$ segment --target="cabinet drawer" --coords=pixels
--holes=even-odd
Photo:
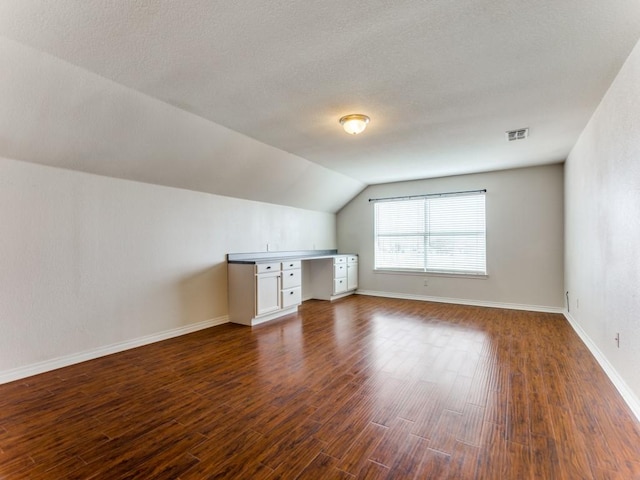
[[[301,285],[301,269],[296,269],[294,270],[286,270],[282,272],[282,288],[285,289],[295,287]]]
[[[334,294],[342,293],[347,291],[347,279],[346,277],[344,278],[338,278],[334,280]]]
[[[343,264],[345,264],[347,260],[347,257],[345,256],[338,256],[334,257],[334,265]]]
[[[280,263],[278,262],[276,263],[270,263],[256,264],[256,273],[260,274],[261,273],[265,273],[269,272],[278,271],[280,270]]]
[[[301,289],[302,288],[298,287],[282,290],[282,308],[286,308],[292,306],[297,305],[301,303]]]
[[[353,263],[357,263],[358,261],[358,256],[348,256],[347,261],[347,262],[351,264]]]
[[[346,264],[342,264],[340,265],[334,265],[334,279],[346,277],[347,275],[347,268]]]
[[[301,267],[301,261],[299,260],[291,260],[293,261],[282,262],[281,265],[281,270],[300,269]]]

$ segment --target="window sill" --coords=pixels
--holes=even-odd
[[[486,279],[490,276],[487,274],[462,273],[446,272],[425,271],[407,270],[379,269],[373,269],[373,274],[407,275],[426,277],[440,277],[474,279]]]

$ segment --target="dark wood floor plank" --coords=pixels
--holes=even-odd
[[[468,403],[463,410],[457,438],[458,441],[477,447],[480,446],[482,432],[482,428],[485,415],[485,408],[474,404]]]
[[[487,393],[486,404],[486,421],[502,425],[506,424],[508,409],[508,381],[509,371],[507,367],[504,363],[493,363],[490,367],[490,385]]]
[[[321,440],[326,442],[325,452],[335,458],[341,458],[370,422],[376,407],[374,398],[359,395],[352,397],[352,402],[346,403],[343,410],[339,411],[322,426],[318,431],[315,436]]]
[[[66,475],[67,480],[77,479],[104,478],[108,476],[116,478],[135,471],[144,464],[154,461],[162,456],[163,452],[170,448],[172,444],[181,443],[185,451],[203,441],[204,437],[197,433],[189,431],[174,422],[167,422],[143,434],[133,442],[125,445],[119,444],[117,448],[110,448],[108,443],[99,456],[85,466]]]
[[[200,461],[179,476],[183,480],[208,478],[221,472],[228,468],[233,468],[231,460],[235,457],[241,456],[254,445],[260,441],[261,435],[254,431],[250,430],[246,430],[233,437],[205,441],[187,451]]]
[[[313,413],[313,418],[319,421],[324,422],[335,415],[343,406],[347,402],[361,389],[361,385],[349,382],[342,388],[333,391],[332,394],[326,397],[321,404],[314,402],[314,406],[318,406],[317,410]]]
[[[86,463],[78,457],[58,457],[54,463],[49,462],[43,463],[39,463],[28,470],[28,474],[23,477],[21,475],[15,476],[7,476],[6,479],[21,478],[27,478],[30,480],[45,480],[67,478],[70,473],[85,467]]]
[[[463,375],[457,372],[457,374],[447,397],[444,401],[444,405],[447,410],[459,413],[461,414],[467,402],[472,382],[472,377]]]
[[[553,429],[545,387],[541,370],[534,368],[528,370],[527,377],[527,392],[529,408],[530,435],[535,435],[549,438],[554,436]]]
[[[164,452],[161,458],[150,460],[128,471],[121,476],[119,480],[149,479],[158,480],[174,480],[180,477],[180,475],[187,471],[200,461],[188,453],[184,453],[184,443],[178,443]]]
[[[609,446],[610,450],[620,457],[624,461],[630,460],[636,462],[640,462],[640,426],[636,423],[629,424],[627,411],[622,411],[603,405],[599,405],[594,408],[594,414],[603,433],[603,438]]]
[[[355,475],[358,475],[365,464],[388,430],[388,427],[374,423],[369,423],[357,438],[352,442],[350,447],[345,452],[338,466],[342,470]]]
[[[324,453],[319,453],[307,467],[303,470],[297,478],[300,480],[312,480],[323,479],[332,480],[346,480],[355,478],[356,477],[338,469],[337,466],[338,460]]]
[[[1,440],[3,447],[3,457],[6,461],[27,455],[36,463],[45,462],[64,456],[76,455],[88,448],[105,444],[109,439],[100,429],[102,424],[91,417],[77,417],[65,422],[58,422],[55,416],[51,416],[44,422],[39,417],[34,425],[27,422],[12,427]],[[83,440],[80,444],[76,436],[76,432],[84,432]]]
[[[505,437],[505,425],[497,424],[490,422],[484,422],[480,453],[478,457],[477,476],[478,479],[499,479],[506,478],[505,473],[506,442]]]
[[[457,442],[457,438],[461,437],[461,430],[463,422],[463,415],[460,413],[444,409],[441,414],[434,431],[430,438],[429,447],[433,449],[449,455],[451,454]]]
[[[370,421],[378,424],[387,426],[399,416],[399,412],[406,400],[411,394],[415,382],[408,380],[403,380],[392,377],[386,377],[377,385],[378,391],[376,395],[379,408]]]
[[[391,467],[399,454],[410,433],[414,423],[398,417],[385,433],[382,439],[370,457],[371,460],[387,467]]]
[[[457,442],[450,457],[449,468],[446,478],[451,480],[472,479],[476,479],[476,472],[480,450],[479,446],[472,446],[461,442]]]
[[[428,448],[424,453],[421,466],[423,467],[414,478],[421,479],[423,478],[428,479],[434,479],[447,478],[449,470],[450,470],[451,456],[442,452]]]
[[[560,462],[558,456],[555,440],[551,437],[540,435],[531,435],[531,451],[530,451],[532,466],[532,479],[545,479],[554,480],[562,478],[560,470]]]
[[[371,461],[367,460],[364,465],[357,477],[358,480],[383,480],[389,478],[389,468]]]
[[[509,394],[506,424],[507,428],[506,432],[507,440],[524,445],[529,445],[529,437],[531,432],[529,406],[529,401],[528,392],[525,375],[516,371],[509,376]]]
[[[388,477],[399,480],[406,479],[412,479],[417,476],[422,474],[422,462],[428,447],[429,441],[421,437],[413,435],[409,435],[406,440],[396,459],[390,467]]]
[[[17,478],[20,476],[27,475],[23,473],[28,471],[36,466],[35,462],[27,455],[22,455],[11,459],[4,456],[0,457],[0,478]]]
[[[275,469],[273,478],[280,480],[291,480],[296,479],[305,468],[321,453],[325,444],[313,437],[304,440],[286,455],[279,466]]]
[[[438,478],[621,479],[640,478],[640,425],[596,361],[562,315],[360,296],[354,296],[334,302],[306,301],[297,314],[252,328],[223,325],[13,382],[0,386],[0,477],[12,479],[91,478],[253,478],[282,479],[309,478]]]
[[[266,449],[258,456],[258,460],[262,463],[276,470],[282,464],[286,463],[292,453],[296,451],[310,439],[318,430],[322,424],[310,419],[299,420],[299,425],[294,428],[289,432],[283,435],[280,438],[268,437],[272,439]]]
[[[556,446],[560,463],[560,469],[566,479],[580,478],[588,472],[593,474],[588,461],[584,445],[585,440],[580,434],[573,419],[571,411],[567,408],[555,405],[551,405],[549,410],[553,422],[556,442]]]
[[[418,419],[421,413],[426,407],[438,386],[428,382],[419,381],[410,385],[410,391],[405,391],[403,397],[396,415],[401,418],[414,422]]]
[[[510,478],[524,480],[537,480],[534,476],[533,467],[529,447],[512,441],[506,441],[505,462],[505,478]]]

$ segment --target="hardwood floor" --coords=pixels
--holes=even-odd
[[[0,386],[0,479],[293,479],[625,479],[640,478],[640,427],[602,370],[561,315],[355,296],[335,302],[305,301],[299,313],[267,325],[251,328],[228,324]]]

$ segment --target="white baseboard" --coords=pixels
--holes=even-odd
[[[6,383],[78,363],[149,344],[190,333],[229,322],[228,315],[180,327],[118,343],[96,348],[92,350],[86,351],[52,359],[5,371],[0,373],[0,384]]]
[[[563,307],[554,307],[535,305],[531,305],[507,303],[464,299],[428,296],[390,292],[386,292],[366,290],[358,290],[354,293],[363,295],[413,300],[426,301],[441,303],[457,304],[495,308],[531,311],[549,313],[564,313]]]
[[[571,316],[569,312],[565,310],[564,315],[574,330],[593,355],[621,395],[635,416],[640,422],[640,400],[629,387],[613,366],[602,352],[586,333],[575,319]]]

